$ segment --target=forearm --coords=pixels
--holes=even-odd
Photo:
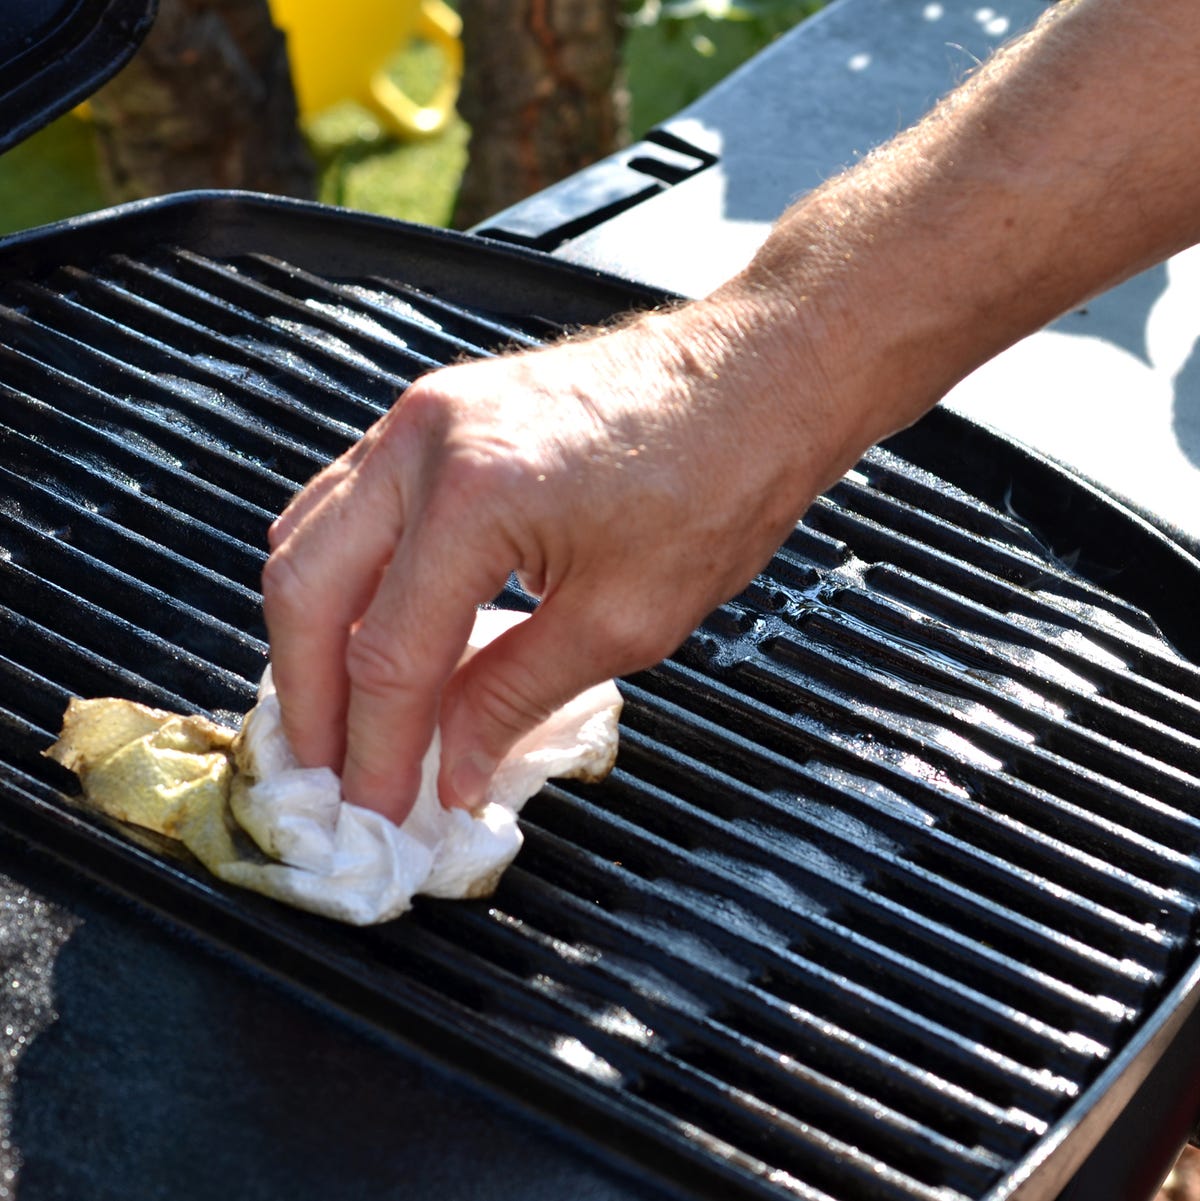
[[[826,437],[842,436],[836,466],[843,467],[865,446],[915,419],[977,365],[1088,297],[1200,238],[1200,159],[1194,135],[1200,110],[1200,7],[1191,0],[1079,0],[1050,14],[1034,31],[998,55],[919,125],[789,210],[749,269],[716,295],[719,303],[758,314],[779,366],[779,406],[787,406],[787,381],[817,369],[839,399]]]

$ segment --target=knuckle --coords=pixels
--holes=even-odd
[[[470,383],[470,371],[479,364],[467,363],[433,370],[416,379],[404,390],[383,422],[385,426],[397,426],[427,439],[439,440],[464,419],[475,405],[474,391]]]
[[[650,667],[675,650],[679,640],[674,637],[674,630],[661,624],[662,618],[649,609],[645,613],[615,606],[593,617],[591,643],[603,659],[613,664],[613,674],[624,674]]]
[[[268,622],[274,619],[285,621],[303,614],[306,607],[306,589],[304,581],[291,556],[277,551],[269,556],[263,568],[261,580],[263,603]]]
[[[421,682],[412,663],[408,660],[398,640],[385,641],[373,635],[369,630],[362,628],[351,632],[346,646],[345,663],[347,675],[353,689],[371,699],[393,699],[398,694],[411,690]]]
[[[401,395],[389,418],[426,430],[439,427],[449,416],[449,394],[438,385],[439,372],[416,379]]]
[[[269,525],[267,535],[268,547],[271,552],[278,551],[286,540],[291,527],[285,511]]]
[[[421,463],[432,485],[436,480],[436,493],[445,503],[471,504],[505,493],[526,476],[536,474],[520,438],[514,437],[510,422],[505,423],[492,400],[479,401],[467,396],[455,396],[431,385],[424,388],[419,381],[406,394],[394,436],[387,441],[387,450],[403,464]]]
[[[547,717],[552,707],[543,699],[533,674],[516,664],[509,664],[504,672],[482,672],[472,678],[464,688],[463,699],[468,707],[502,737],[497,740],[510,744]]]

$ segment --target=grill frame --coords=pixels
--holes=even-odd
[[[558,282],[563,326],[603,323],[624,310],[675,301],[674,295],[530,250],[455,231],[417,225],[365,213],[334,209],[318,203],[234,190],[196,190],[128,203],[0,238],[0,263],[7,278],[39,275],[53,262],[86,265],[114,252],[135,251],[166,241],[199,248],[215,258],[253,251],[262,255],[302,260],[309,271],[335,276],[378,275],[380,263],[402,257],[407,269],[429,290],[453,302],[483,309],[534,310],[545,302],[549,281]]]
[[[525,1059],[488,1028],[473,1029],[465,1041],[461,1015],[445,1019],[429,994],[344,957],[333,963],[320,920],[281,912],[268,902],[215,888],[199,875],[162,857],[162,847],[149,838],[142,847],[67,809],[53,790],[28,789],[0,764],[5,791],[22,805],[18,814],[0,807],[0,823],[191,928],[374,1024],[411,1048],[502,1089],[517,1101],[557,1115],[577,1131],[597,1121],[618,1121],[629,1143],[599,1142],[604,1154],[627,1154],[631,1168],[653,1171],[660,1184],[682,1195],[728,1197],[730,1187],[767,1197],[730,1164],[730,1177],[714,1180],[712,1158],[682,1137],[673,1142],[612,1107],[568,1072],[548,1077],[544,1062]],[[0,269],[34,278],[51,262],[74,265],[97,261],[126,243],[153,244],[166,240],[202,246],[206,255],[235,255],[251,244],[258,253],[288,258],[301,252],[306,270],[340,276],[379,275],[381,256],[403,256],[406,268],[458,303],[537,310],[545,304],[545,278],[568,293],[556,316],[582,323],[606,319],[619,308],[668,301],[669,297],[531,253],[461,235],[406,227],[378,218],[331,213],[320,206],[219,192],[133,205],[0,241]],[[1055,495],[1073,499],[1063,531],[1094,555],[1135,544],[1141,561],[1153,565],[1142,584],[1160,623],[1176,641],[1193,640],[1179,602],[1179,576],[1200,583],[1200,564],[1142,521],[1046,462],[946,413],[935,414],[890,444],[918,459],[935,459],[950,482],[984,484],[994,500],[1026,515],[1053,512]],[[1049,1199],[1049,1181],[1065,1179],[1084,1157],[1122,1099],[1130,1096],[1196,1010],[1197,967],[1195,963],[1139,1026],[1138,1033],[1045,1135],[1021,1168],[987,1192],[986,1201]],[[403,1035],[394,1028],[398,996],[411,1024]],[[973,461],[986,465],[985,478],[962,465]]]
[[[157,0],[83,0],[82,4],[61,0],[39,0],[28,5],[24,23],[13,22],[0,29],[0,60],[4,67],[4,80],[0,90],[0,151],[12,148],[54,118],[91,95],[131,58],[149,30],[157,10]]]

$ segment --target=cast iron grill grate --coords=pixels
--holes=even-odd
[[[880,449],[825,496],[748,591],[715,613],[670,662],[628,681],[620,765],[603,787],[551,786],[526,809],[527,847],[488,903],[423,903],[401,923],[352,932],[220,888],[152,839],[133,840],[69,806],[70,781],[41,757],[70,694],[114,694],[230,718],[248,708],[265,658],[256,588],[267,524],[299,483],[356,437],[405,383],[434,364],[544,337],[550,324],[467,306],[382,273],[341,278],[266,254],[215,255],[166,245],[12,276],[0,288],[0,646],[0,728],[7,823],[394,1031],[527,1099],[590,1137],[699,1195],[855,1199],[985,1198],[1119,1052],[1187,959],[1199,900],[1200,675],[1140,611],[1055,558],[1019,519]]]

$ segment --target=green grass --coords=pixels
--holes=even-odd
[[[50,222],[102,207],[107,203],[98,179],[92,129],[87,121],[72,114],[61,118],[0,157],[0,234]]]
[[[470,129],[456,114],[440,135],[406,143],[390,137],[371,111],[349,101],[324,112],[307,123],[306,132],[320,169],[319,198],[324,202],[434,225],[450,224],[459,181],[466,164]],[[394,59],[389,72],[416,103],[428,102],[440,73],[440,56],[435,47],[419,43]]]
[[[438,137],[403,143],[388,136],[371,112],[347,102],[307,122],[306,131],[320,169],[319,198],[324,202],[434,225],[449,225],[468,149],[469,130],[457,116]],[[761,15],[741,19],[697,17],[633,24],[626,36],[624,55],[630,98],[630,125],[634,139],[699,96],[779,33],[821,6],[822,0],[772,0]],[[0,234],[27,228],[104,207],[106,201],[98,180],[90,123],[72,114],[58,120],[0,158]],[[396,58],[391,70],[411,96],[421,101],[438,68],[431,48],[419,46]]]
[[[443,134],[417,142],[399,142],[388,137],[370,112],[350,103],[333,108],[309,125],[309,134],[321,167],[318,197],[322,202],[434,225],[450,224],[459,182],[466,163],[469,129],[457,115]]]
[[[623,54],[630,95],[630,130],[634,139],[695,100],[775,38],[823,6],[826,0],[773,0],[759,5],[759,15],[727,16],[721,19],[700,15],[678,20],[662,14],[657,21],[641,23],[636,16],[626,35]]]

